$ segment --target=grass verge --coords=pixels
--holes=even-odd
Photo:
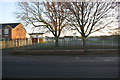
[[[95,50],[89,51],[86,53],[82,52],[84,51],[79,51],[75,50],[77,51],[73,50],[62,50],[64,51],[60,50],[50,50],[52,51],[48,50],[17,50],[13,52],[10,54],[15,55],[47,55],[51,56],[49,55],[53,56],[51,55],[58,56],[58,55],[65,56],[69,56],[82,55],[90,55],[95,56],[93,55],[104,56],[118,56],[118,51],[116,50]]]

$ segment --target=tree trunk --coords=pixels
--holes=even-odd
[[[87,52],[87,48],[86,41],[86,37],[83,37],[82,39],[84,52],[85,54]]]
[[[59,45],[59,40],[58,42],[59,38],[57,37],[55,37],[55,47],[58,47]]]

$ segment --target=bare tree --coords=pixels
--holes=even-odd
[[[108,18],[109,16],[108,14],[113,7],[114,9],[115,4],[114,6],[113,3],[101,2],[67,2],[66,4],[66,8],[68,9],[67,13],[69,14],[69,18],[68,16],[67,19],[70,23],[70,25],[75,27],[77,31],[81,34],[83,44],[84,52],[88,51],[87,50],[86,41],[87,38],[90,34],[100,30],[104,28],[110,23],[112,22],[111,20],[105,21],[105,18]]]
[[[109,34],[116,35],[120,35],[120,27],[116,27],[118,28],[110,29],[112,31],[109,31]]]
[[[31,24],[35,27],[39,27],[44,26],[44,28],[49,30],[53,35],[55,38],[55,46],[59,46],[58,41],[60,35],[62,30],[67,24],[66,20],[65,19],[67,15],[66,15],[65,11],[64,6],[63,7],[64,2],[20,2],[19,5],[20,9],[19,10],[21,11],[16,12],[17,15],[20,20],[25,21],[23,22],[27,24],[25,25],[30,24]],[[43,25],[39,24],[41,23],[45,25]]]

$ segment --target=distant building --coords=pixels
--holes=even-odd
[[[88,40],[92,40],[93,41],[100,40],[100,37],[98,36],[91,36],[86,39]]]
[[[26,33],[26,38],[29,39],[32,37],[28,34],[30,33]]]
[[[1,38],[6,40],[17,39],[26,39],[26,34],[27,32],[24,27],[21,23],[8,23],[4,24],[0,24],[1,25],[0,29],[0,33],[2,37]]]
[[[92,40],[94,41],[101,40],[116,40],[120,39],[120,36],[118,35],[112,35],[108,36],[94,36],[88,37],[87,41],[88,40]]]
[[[73,36],[64,36],[64,38],[66,41],[71,40],[73,40]]]
[[[32,39],[32,43],[44,43],[45,42],[45,38],[44,33],[32,33],[28,34],[30,35]]]

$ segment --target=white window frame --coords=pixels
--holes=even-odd
[[[6,37],[8,37],[8,34],[3,35]]]
[[[2,29],[0,27],[0,35],[2,35]]]
[[[4,28],[4,34],[9,34],[9,29],[8,28]]]

